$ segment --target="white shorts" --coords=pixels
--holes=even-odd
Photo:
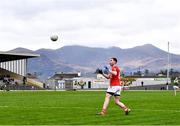
[[[121,94],[122,86],[109,86],[107,90],[107,94],[108,93],[114,96],[120,96]]]

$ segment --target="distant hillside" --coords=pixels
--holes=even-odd
[[[31,59],[29,61],[28,67],[29,72],[36,72],[40,74],[42,78],[46,78],[51,75],[55,72],[76,72],[80,71],[84,73],[90,73],[94,72],[97,67],[101,67],[107,64],[108,64],[108,59],[111,57],[117,57],[119,61],[118,62],[119,66],[125,71],[137,71],[140,66],[141,70],[148,69],[151,71],[158,71],[161,69],[166,69],[167,67],[167,52],[164,51],[150,44],[146,44],[146,45],[139,46],[132,48],[126,49],[122,49],[117,47],[105,48],[95,48],[80,46],[66,46],[55,50],[49,49],[40,49],[36,51],[26,50],[28,49],[18,48],[10,51],[13,52],[26,52],[37,53],[41,55],[39,58]],[[171,59],[172,65],[171,63],[172,68],[180,70],[180,55],[177,55],[171,54]]]
[[[27,49],[19,47],[17,48],[6,52],[8,52],[21,53],[36,53],[34,51]]]

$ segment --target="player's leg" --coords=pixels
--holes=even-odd
[[[123,103],[120,101],[120,97],[122,89],[122,87],[120,86],[115,87],[116,89],[115,88],[116,91],[114,95],[114,100],[116,105],[117,105],[124,110],[126,115],[128,115],[131,110]]]
[[[115,104],[124,110],[125,110],[129,107],[126,107],[126,105],[120,101],[120,96],[114,96],[114,98]]]
[[[106,93],[106,95],[105,100],[103,105],[103,109],[106,110],[109,104],[110,100],[110,99],[112,95],[108,93]]]
[[[120,96],[114,96],[114,100],[116,105],[123,109],[126,115],[128,115],[131,110],[123,103],[120,101]]]
[[[100,113],[97,114],[101,115],[105,115],[106,113],[106,111],[110,101],[110,99],[112,95],[108,93],[106,93],[105,99],[102,109]]]
[[[122,108],[124,111],[127,107],[121,102],[120,101],[120,97],[121,93],[122,89],[121,91],[122,88],[119,86],[113,88],[117,88],[115,89],[114,100],[115,104]]]

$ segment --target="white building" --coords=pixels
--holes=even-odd
[[[165,77],[159,77],[153,76],[155,77],[151,76],[153,77],[134,77],[135,81],[134,80],[130,86],[132,87],[139,86],[157,85],[166,85],[167,83],[170,84],[171,83],[171,79],[169,77],[168,79]]]

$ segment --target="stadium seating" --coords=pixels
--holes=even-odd
[[[0,68],[0,83],[1,89],[14,90],[20,90],[27,89],[25,90],[36,89],[42,89],[43,85],[43,83],[33,79],[27,78],[26,83],[26,85],[23,84],[23,76],[17,74],[4,69]],[[4,76],[6,80],[7,79],[9,79],[12,81],[8,82],[10,84],[8,84],[5,82],[3,82]]]

